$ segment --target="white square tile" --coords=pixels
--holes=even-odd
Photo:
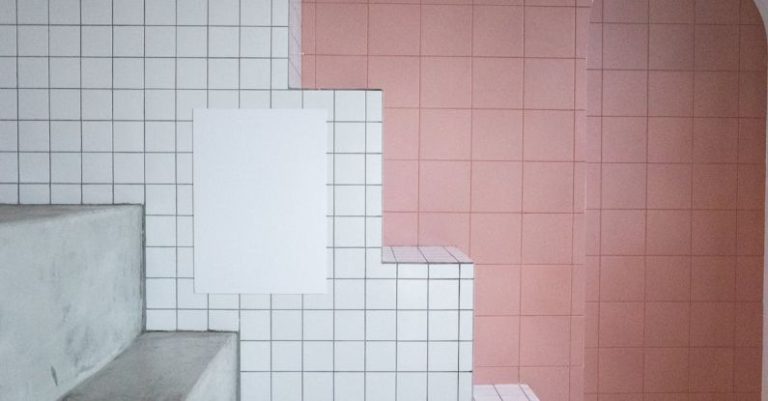
[[[366,370],[371,371],[395,371],[396,367],[396,343],[393,341],[381,342],[378,341],[374,342],[366,342]]]
[[[176,281],[173,279],[147,278],[145,282],[147,308],[163,308],[167,309],[176,307]]]
[[[144,179],[144,155],[140,153],[114,153],[114,182],[117,183],[127,184],[132,183],[143,183]]]
[[[119,184],[114,186],[114,202],[118,204],[144,204],[144,184]]]
[[[177,110],[176,115],[177,119],[192,121],[192,112],[194,108],[203,108],[207,106],[207,93],[203,90],[184,90],[182,91],[177,91]]]
[[[366,401],[396,401],[396,373],[366,373]]]
[[[185,0],[187,1],[177,2],[178,25],[207,25],[207,0]]]
[[[458,370],[464,372],[471,372],[473,368],[473,343],[470,341],[460,341],[459,344],[459,363]]]
[[[288,89],[288,59],[276,59],[272,58],[271,61],[271,87],[274,89]]]
[[[367,280],[366,285],[366,309],[395,309],[397,296],[396,289],[396,280],[391,280],[382,279],[380,280]]]
[[[48,11],[48,1],[44,0],[27,0],[23,1],[17,1],[17,18],[19,24],[44,24],[48,23],[49,14]]]
[[[97,120],[112,119],[112,92],[108,90],[82,90],[82,97],[83,108],[82,112],[83,118],[89,120]]]
[[[0,184],[0,202],[7,204],[16,204],[19,202],[18,195],[19,191],[18,184]]]
[[[459,312],[460,325],[459,332],[459,336],[460,340],[465,341],[471,341],[473,338],[473,331],[474,327],[473,322],[473,311],[467,311],[463,310]]]
[[[428,366],[430,371],[449,371],[453,372],[458,371],[458,362],[459,358],[458,351],[458,342],[438,342],[430,341],[428,344]]]
[[[97,204],[112,203],[113,199],[113,186],[110,184],[86,184],[82,186],[83,204]]]
[[[146,199],[145,212],[148,214],[174,214],[176,211],[176,199],[175,195],[176,190],[174,185],[148,185],[146,188]],[[143,155],[141,155],[143,160]]]
[[[366,211],[367,215],[372,216],[382,216],[382,190],[381,186],[366,186]]]
[[[369,154],[366,157],[365,165],[366,163],[365,175],[366,183],[369,185],[382,185],[382,156],[379,154]]]
[[[17,90],[12,90],[0,89],[0,118],[13,119],[17,119],[18,117]]]
[[[266,27],[241,27],[240,56],[243,57],[257,57],[266,58],[270,57],[271,47],[271,37],[270,33],[271,29]]]
[[[144,89],[144,58],[130,57],[128,58],[117,58],[113,59],[114,81],[114,87],[118,89]]]
[[[428,390],[428,399],[436,400],[455,401],[459,401],[458,396],[458,374],[454,373],[435,373],[431,372],[427,374],[429,379]]]
[[[273,401],[302,401],[301,386],[301,373],[293,373],[277,372],[272,374]]]
[[[150,58],[145,59],[146,79],[146,84],[147,88],[156,89],[175,89],[175,82],[176,78],[175,73],[175,60],[171,58]]]
[[[0,182],[8,183],[11,182],[18,182],[18,153],[0,153]]]
[[[16,6],[16,0],[0,0],[0,23],[5,24],[15,24],[17,19]]]
[[[428,276],[428,270],[427,265],[423,264],[406,264],[399,263],[397,266],[398,273],[398,277],[402,279],[405,278],[422,278],[426,279]]]
[[[48,63],[47,58],[37,57],[18,57],[18,74],[19,88],[47,88],[49,76]]]
[[[176,311],[170,310],[146,310],[146,329],[153,331],[175,331],[177,327],[176,322]]]
[[[272,367],[272,371],[300,371],[302,366],[302,343],[299,341],[272,341],[272,354],[273,352]]]
[[[114,133],[114,152],[140,152],[144,150],[144,124],[140,122],[127,122],[117,121],[113,123]]]
[[[14,152],[18,150],[18,130],[17,121],[0,121],[0,151],[14,151]]]
[[[382,247],[382,217],[366,217],[366,246],[375,247]]]
[[[18,37],[18,56],[48,56],[48,30],[47,26],[30,26],[20,25],[17,27]]]
[[[427,311],[399,311],[397,315],[397,339],[407,341],[423,341],[427,339]]]
[[[240,375],[240,389],[242,400],[263,401],[271,401],[271,373],[241,372]]]
[[[79,26],[50,26],[50,56],[65,56],[76,57],[81,55],[80,42],[81,34]]]
[[[207,311],[201,310],[177,310],[178,320],[178,330],[199,331],[204,331],[208,330],[207,323]]]
[[[0,26],[0,55],[5,56],[17,56],[17,41],[16,26]]]
[[[226,90],[208,90],[208,108],[223,108],[234,109],[238,108],[239,100],[239,91],[235,89],[230,89]]]
[[[397,321],[395,311],[391,310],[387,311],[375,311],[369,310],[365,312],[366,316],[366,340],[383,340],[387,341],[396,339],[396,325]]]
[[[193,204],[192,185],[176,185],[176,191],[177,213],[180,215],[191,215],[193,212]]]
[[[333,282],[329,278],[327,285],[327,290],[325,294],[309,294],[304,296],[304,308],[312,310],[313,309],[333,309]]]
[[[194,290],[194,280],[190,279],[178,279],[178,308],[183,309],[206,309],[208,305],[207,300],[207,294],[196,293]]]
[[[209,24],[214,25],[237,25],[239,18],[238,0],[218,0],[214,2],[209,2]]]
[[[209,305],[210,309],[238,309],[239,299],[238,295],[234,294],[209,294]]]
[[[241,0],[241,12],[242,24],[246,25],[269,26],[271,21],[271,0]]]
[[[144,54],[144,27],[126,26],[113,26],[114,56],[123,57],[142,57]]]
[[[427,281],[423,280],[398,280],[398,298],[397,303],[398,309],[427,309]]]
[[[347,311],[337,310],[334,314],[335,336],[335,340],[364,340],[365,324],[365,317],[363,311]]]
[[[365,219],[362,217],[336,217],[334,220],[335,229],[334,234],[334,245],[338,247],[357,247],[364,246],[365,224]]]
[[[167,216],[147,216],[145,220],[146,230],[146,242],[147,246],[174,246],[176,243],[175,237],[176,237],[175,217]]]
[[[304,343],[304,354],[303,358],[304,368],[305,371],[333,371],[333,365],[334,355],[333,353],[334,343],[330,341],[312,341]]]
[[[174,277],[176,272],[176,250],[172,248],[159,248],[147,247],[145,251],[146,265],[146,273],[147,277]]]
[[[176,0],[145,0],[145,20],[147,25],[174,25],[176,18]]]
[[[271,27],[272,57],[277,58],[288,58],[289,54],[288,47],[288,27]]]
[[[177,27],[177,57],[206,57],[208,50],[207,45],[208,41],[207,32],[205,27]]]
[[[244,340],[269,340],[271,337],[271,331],[270,316],[271,312],[267,311],[241,311],[240,322],[240,337]]]
[[[302,336],[302,311],[272,311],[272,338],[275,340],[301,340]]]
[[[333,374],[329,372],[311,372],[303,374],[303,381],[304,397],[303,401],[334,401],[333,394]]]
[[[459,306],[458,301],[459,291],[458,280],[430,280],[429,285],[429,309],[458,309]]]
[[[303,96],[304,108],[309,109],[324,109],[328,111],[328,119],[332,121],[334,114],[334,95],[335,91],[323,90],[302,90]]]
[[[114,8],[113,7],[114,24],[127,25],[140,25],[144,23],[144,17],[143,13],[144,9],[144,0],[121,0],[113,2]]]
[[[145,91],[146,117],[149,120],[173,120],[175,115],[175,109],[176,105],[175,100],[175,91],[171,90],[149,90]]]
[[[272,26],[288,26],[289,12],[289,0],[272,0]]]
[[[207,61],[204,59],[178,59],[177,64],[177,74],[178,88],[187,89],[205,89],[207,84]]]
[[[343,248],[336,248],[334,251],[334,270],[336,278],[364,278],[365,274],[365,252],[363,249]]]
[[[80,58],[68,57],[66,58],[52,58],[50,61],[50,85],[54,88],[80,88]]]
[[[145,122],[146,140],[146,152],[171,152],[175,151],[175,122],[153,122]]]
[[[333,178],[336,184],[366,184],[366,156],[357,154],[337,154],[335,157],[334,171]]]
[[[383,149],[383,136],[382,129],[383,131],[382,123],[366,123],[366,152],[373,153],[382,153]]]
[[[108,26],[82,26],[82,56],[112,56],[113,49],[112,45],[113,41],[113,36],[112,27]]]
[[[242,371],[269,371],[271,358],[270,343],[268,342],[241,341],[240,346],[240,362]]]
[[[338,153],[364,153],[366,150],[366,123],[353,123],[337,122],[335,125],[334,151]]]
[[[142,91],[138,90],[117,90],[113,92],[113,100],[114,104],[113,108],[114,112],[114,118],[120,120],[144,120],[144,95]]]
[[[238,89],[238,59],[208,59],[208,84],[210,89]]]
[[[270,107],[270,91],[266,90],[246,90],[242,89],[243,82],[241,78],[241,90],[239,91],[241,98],[241,107],[244,108],[265,109]],[[242,69],[242,63],[241,66]]]
[[[285,108],[298,109],[302,107],[302,97],[300,91],[290,90],[271,90],[272,108]]]
[[[334,280],[335,290],[335,305],[336,309],[365,309],[365,284],[364,280],[346,279]]]
[[[70,89],[56,89],[50,91],[50,118],[60,120],[79,120],[81,117],[80,103],[81,99],[81,95],[80,90]]]
[[[177,273],[179,277],[193,277],[193,255],[192,248],[188,247],[177,247]]]
[[[337,371],[364,371],[365,365],[365,342],[361,341],[345,341],[335,343],[334,356],[334,369]]]
[[[273,294],[271,296],[273,309],[302,309],[302,296],[297,294]]]
[[[145,154],[145,164],[146,182],[154,184],[173,184],[175,180],[175,156],[171,154],[152,153],[154,154]]]
[[[366,91],[336,91],[335,98],[335,105],[336,121],[365,121],[366,117]]]
[[[366,92],[366,121],[382,121],[383,103],[383,91],[375,91],[371,90]]]
[[[112,0],[82,0],[81,3],[82,24],[111,24],[112,20]]]
[[[19,165],[20,179],[22,183],[45,183],[49,181],[49,155],[46,153],[31,153],[19,152]]]
[[[147,26],[145,30],[146,39],[145,52],[146,57],[174,57],[176,53],[176,28],[168,26]]]
[[[49,124],[45,121],[20,121],[18,124],[19,137],[18,138],[20,151],[45,151],[49,150]]]
[[[50,204],[50,189],[48,184],[21,184],[19,187],[19,202],[22,204]]]
[[[218,331],[239,331],[239,318],[238,311],[222,310],[209,310],[209,330]]]
[[[303,336],[305,340],[333,340],[333,312],[324,310],[305,310],[303,313]]]
[[[270,61],[266,59],[240,59],[240,85],[242,89],[270,89]]]
[[[82,68],[82,84],[83,88],[97,88],[104,89],[112,87],[112,63],[111,59],[105,58],[81,58]]]
[[[397,365],[398,371],[417,371],[422,372],[427,370],[427,342],[398,342],[397,347]]]
[[[55,183],[79,183],[81,180],[81,155],[77,153],[54,153],[56,152],[50,154],[51,160],[51,181]]]
[[[112,143],[112,122],[98,122],[83,122],[82,140],[83,150],[87,152],[106,151],[111,151]],[[111,166],[111,159],[108,164]]]
[[[51,204],[81,204],[81,188],[79,184],[51,184]]]
[[[469,310],[473,309],[474,307],[473,303],[474,299],[474,287],[473,280],[460,280],[460,286],[461,296],[459,301],[459,305],[460,309]]]
[[[184,184],[192,184],[192,163],[192,155],[189,153],[177,153],[176,159],[177,183]]]
[[[17,60],[14,58],[2,58],[0,61],[0,86],[5,87],[17,87],[17,67],[16,69]]]
[[[459,340],[459,311],[429,311],[429,339],[432,341],[455,341]]]
[[[208,34],[209,42],[208,57],[227,57],[234,58],[238,57],[240,38],[239,28],[235,27],[211,27]]]

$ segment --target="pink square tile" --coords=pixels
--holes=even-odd
[[[766,92],[764,89],[766,85],[765,71],[762,72],[741,72],[739,82],[740,82],[739,99],[739,116],[744,117],[764,118],[765,114],[766,96]]]
[[[474,56],[513,57],[522,56],[523,44],[523,8],[516,6],[483,6],[475,5],[473,9],[473,41],[472,50]]]
[[[465,213],[431,213],[421,212],[419,215],[418,238],[419,245],[429,245],[454,246],[465,252],[469,251],[469,214]]]
[[[525,7],[525,53],[527,57],[574,57],[575,53],[575,8],[569,7]]]
[[[645,351],[644,374],[644,389],[648,392],[688,392],[689,351],[685,348],[672,348],[670,349],[648,349]]]
[[[586,60],[582,59],[575,59],[575,108],[580,114],[587,115],[587,100],[588,96],[587,91],[588,81],[586,66]]]
[[[690,296],[691,258],[688,256],[650,256],[646,258],[646,300],[651,301],[690,301]]]
[[[599,297],[601,301],[642,301],[645,297],[644,291],[645,285],[645,258],[636,256],[628,257],[604,257],[600,258],[599,278]]]
[[[762,71],[766,69],[766,58],[765,60],[766,48],[765,31],[761,23],[760,25],[742,25],[739,27],[740,33],[740,51],[739,55],[740,69],[745,70]]]
[[[649,74],[649,86],[648,90],[649,102],[649,115],[654,116],[661,116],[678,117],[691,116],[693,112],[693,92],[694,94],[693,82],[694,72],[679,72],[651,71]]]
[[[401,212],[408,211],[412,212],[418,210],[418,192],[419,188],[418,175],[419,167],[417,161],[405,161],[388,160],[383,165],[383,181],[384,183],[382,196],[383,210],[390,212]]]
[[[521,194],[522,178],[522,164],[518,162],[485,162],[475,161],[472,168],[472,212],[520,212],[522,200]]]
[[[645,211],[619,210],[602,210],[601,229],[601,247],[604,255],[640,255],[644,253],[645,249]]]
[[[535,111],[531,110],[524,112],[525,123],[524,128],[524,159],[534,161],[571,161],[574,157],[574,113],[566,111]]]
[[[523,103],[523,64],[521,59],[505,58],[483,58],[475,57],[472,62],[472,106],[476,108],[521,108]]]
[[[520,318],[511,316],[477,316],[475,322],[475,361],[476,366],[509,366],[518,365],[519,359]]]
[[[315,59],[316,71],[316,84],[318,88],[349,89],[354,89],[365,88],[367,83],[367,58],[363,56],[317,56]]]
[[[423,5],[421,13],[421,51],[423,55],[442,56],[471,56],[472,40],[472,7],[455,5]]]
[[[699,24],[739,24],[740,0],[695,0],[695,21]]]
[[[615,393],[634,393],[642,392],[643,382],[643,365],[644,353],[642,349],[634,348],[607,348],[599,350],[598,387],[602,392]]]
[[[731,209],[736,208],[737,202],[737,166],[733,164],[702,164],[693,166],[693,207],[700,209]]]
[[[602,174],[601,169],[601,164],[597,163],[588,163],[586,170],[586,209],[601,209],[601,190],[602,186],[601,177]]]
[[[469,212],[470,184],[470,163],[454,161],[425,161],[420,163],[419,180],[419,211],[434,212]]]
[[[732,348],[692,348],[690,351],[690,371],[689,390],[692,392],[725,392],[732,391],[733,381],[734,357]]]
[[[738,150],[739,162],[744,163],[763,163],[765,156],[766,143],[765,134],[765,119],[740,119],[739,124],[739,131]]]
[[[572,251],[573,223],[571,214],[524,214],[523,219],[523,225],[522,262],[526,264],[563,264],[572,263]]]
[[[738,211],[738,227],[737,236],[738,240],[737,255],[754,256],[762,255],[764,250],[764,212],[762,209],[754,211],[750,210],[742,211]]]
[[[647,113],[647,73],[644,71],[604,71],[603,76],[603,114],[609,116],[645,116]]]
[[[585,144],[584,158],[586,162],[593,163],[598,163],[602,161],[602,129],[603,117],[591,117],[587,117],[587,128],[584,140]]]
[[[646,167],[648,172],[647,205],[648,209],[683,209],[691,207],[691,191],[692,179],[691,166],[683,164],[650,164]]]
[[[575,100],[574,61],[565,59],[534,59],[530,58],[525,60],[525,108],[530,109],[573,109]]]
[[[739,165],[738,170],[738,209],[762,209],[765,204],[765,167],[761,165]]]
[[[737,70],[739,66],[739,25],[697,25],[695,29],[695,66],[697,70]]]
[[[694,14],[694,0],[650,0],[650,23],[692,23]]]
[[[690,307],[690,302],[647,302],[645,305],[645,324],[644,345],[648,347],[687,347],[689,343]]]
[[[573,210],[574,169],[572,163],[538,162],[527,162],[524,169],[523,188],[523,212],[569,212]]]
[[[514,383],[519,381],[519,367],[515,366],[495,367],[485,367],[476,365],[473,370],[473,384],[478,385],[502,383]]]
[[[693,124],[690,118],[673,118],[656,117],[648,119],[648,161],[651,162],[686,163],[691,161],[692,154],[693,132]]]
[[[647,118],[633,117],[603,117],[602,122],[602,160],[605,162],[646,162],[647,122]]]
[[[316,57],[314,56],[304,55],[302,58],[302,77],[302,88],[317,88],[315,75],[316,67]]]
[[[691,304],[691,346],[732,346],[734,339],[734,320],[735,304],[731,302],[696,302]]]
[[[585,351],[584,378],[584,388],[586,393],[584,396],[584,401],[597,401],[598,373],[598,348],[587,348]]]
[[[301,27],[301,41],[302,51],[307,54],[315,54],[316,52],[315,42],[316,30],[315,22],[316,12],[316,4],[304,2],[301,6],[302,7],[301,14],[302,12]]]
[[[590,49],[592,38],[591,29],[589,20],[591,14],[591,10],[587,8],[577,8],[576,13],[576,58],[584,59],[589,57],[591,53]]]
[[[603,84],[602,80],[603,74],[603,70],[587,70],[587,109],[590,116],[600,116],[603,112]]]
[[[485,110],[477,109],[472,111],[472,157],[476,160],[522,160],[522,112],[513,110]]]
[[[420,48],[420,6],[403,4],[370,4],[369,9],[369,26],[368,39],[369,53],[373,55],[418,55]]]
[[[556,367],[524,366],[520,368],[520,381],[528,384],[533,392],[541,399],[548,400],[566,400],[569,396],[569,386],[575,385],[569,380],[569,371],[568,367]]]
[[[647,213],[647,246],[646,252],[650,255],[685,255],[690,254],[691,238],[691,215],[689,211],[683,210],[649,210]]]
[[[475,286],[475,306],[477,316],[520,315],[520,267],[501,265],[476,265]],[[490,344],[495,344],[499,341],[494,341]]]
[[[734,255],[736,252],[736,212],[726,211],[713,211],[695,210],[693,213],[693,236],[692,249],[694,255]]]
[[[761,302],[744,302],[735,304],[735,344],[739,347],[760,347],[762,343],[762,316],[763,308]]]
[[[738,143],[739,121],[735,119],[717,118],[696,118],[694,121],[694,129],[693,158],[694,162],[707,163],[735,163],[738,159]]]
[[[383,139],[383,156],[385,160],[390,159],[417,159],[419,151],[419,109],[384,108],[384,119],[385,123]]]
[[[586,210],[584,214],[585,228],[585,245],[586,255],[597,255],[601,254],[601,210]]]
[[[471,223],[471,255],[477,263],[488,264],[509,264],[520,263],[521,245],[521,215],[517,214],[473,214]]]
[[[755,257],[742,256],[737,258],[736,275],[736,299],[739,301],[760,301],[762,297],[763,267],[763,259],[761,256]]]
[[[615,22],[638,23],[648,22],[649,15],[648,14],[649,7],[648,0],[604,0],[603,18],[604,22]]]
[[[589,35],[587,47],[588,55],[587,54],[588,69],[592,69],[601,70],[603,65],[603,24],[590,23],[589,26]]]
[[[316,48],[319,55],[365,55],[367,51],[367,38],[368,6],[361,4],[343,4],[317,3],[316,8]]]
[[[406,245],[410,245],[418,243],[418,234],[417,230],[418,222],[418,213],[385,212],[383,219],[383,227],[382,232],[384,244],[389,246]]]
[[[695,85],[696,89],[694,101],[694,115],[706,117],[734,117],[738,115],[739,93],[739,86],[738,73],[732,72],[698,72],[695,76]]]
[[[691,299],[695,301],[733,301],[735,296],[736,281],[736,257],[694,257],[692,265],[692,280]]]
[[[445,58],[435,57],[423,57],[421,61],[421,107],[457,108],[469,108],[471,104],[471,59],[460,57]],[[448,82],[452,83],[446,86]]]
[[[521,366],[567,366],[569,362],[570,346],[569,342],[570,324],[570,318],[566,316],[562,317],[548,316],[522,316],[520,322],[520,362]]]
[[[751,348],[739,348],[735,349],[734,369],[734,382],[735,390],[741,392],[747,392],[749,395],[743,398],[747,399],[758,400],[760,397],[762,378],[762,351],[758,346]]]
[[[651,24],[650,29],[649,58],[648,62],[651,69],[674,70],[689,70],[693,69],[694,59],[694,32],[693,25],[689,24]],[[682,2],[681,0],[670,0],[677,3]]]
[[[570,313],[571,307],[571,285],[572,279],[571,266],[523,266],[521,278],[521,314],[526,315],[566,315]]]
[[[600,309],[599,343],[601,347],[642,346],[643,342],[644,322],[644,304],[641,302],[601,302]]]
[[[642,69],[647,68],[648,62],[648,26],[643,24],[608,24],[603,27],[603,68],[610,69]]]
[[[645,164],[633,163],[606,163],[602,165],[602,199],[601,204],[604,209],[640,209],[645,207],[646,201],[646,168]]]
[[[385,107],[419,107],[419,86],[420,78],[418,57],[398,56],[393,57],[385,56],[369,56],[368,65],[367,88],[383,89],[383,99]]]
[[[442,109],[421,109],[420,148],[420,158],[425,159],[468,160],[470,156],[471,140],[471,115],[470,110]]]
[[[741,0],[740,20],[741,24],[763,24],[762,18],[758,9],[754,1],[752,0]]]

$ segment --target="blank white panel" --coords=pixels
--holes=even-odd
[[[327,292],[327,228],[327,113],[323,110],[262,110],[196,109],[193,118],[194,160],[194,224],[195,288],[196,292],[213,293],[289,294]]]

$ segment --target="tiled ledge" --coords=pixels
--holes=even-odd
[[[382,247],[382,263],[389,264],[472,264],[473,262],[469,257],[455,247],[431,246],[395,246],[391,247]]]
[[[498,384],[496,385],[478,385],[474,386],[474,401],[539,401],[539,399],[527,384]]]

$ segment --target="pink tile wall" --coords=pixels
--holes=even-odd
[[[476,345],[475,378],[477,383],[528,382],[544,400],[581,400],[583,363],[583,229],[584,169],[578,138],[585,131],[586,43],[590,0],[350,0],[346,1],[304,1],[303,78],[305,87],[384,88],[384,243],[392,245],[435,244],[454,245],[469,253],[477,264]]]
[[[585,388],[587,400],[760,400],[763,238],[765,123],[765,33],[753,0],[597,0],[592,8],[588,65],[588,97],[586,249],[586,325]]]

